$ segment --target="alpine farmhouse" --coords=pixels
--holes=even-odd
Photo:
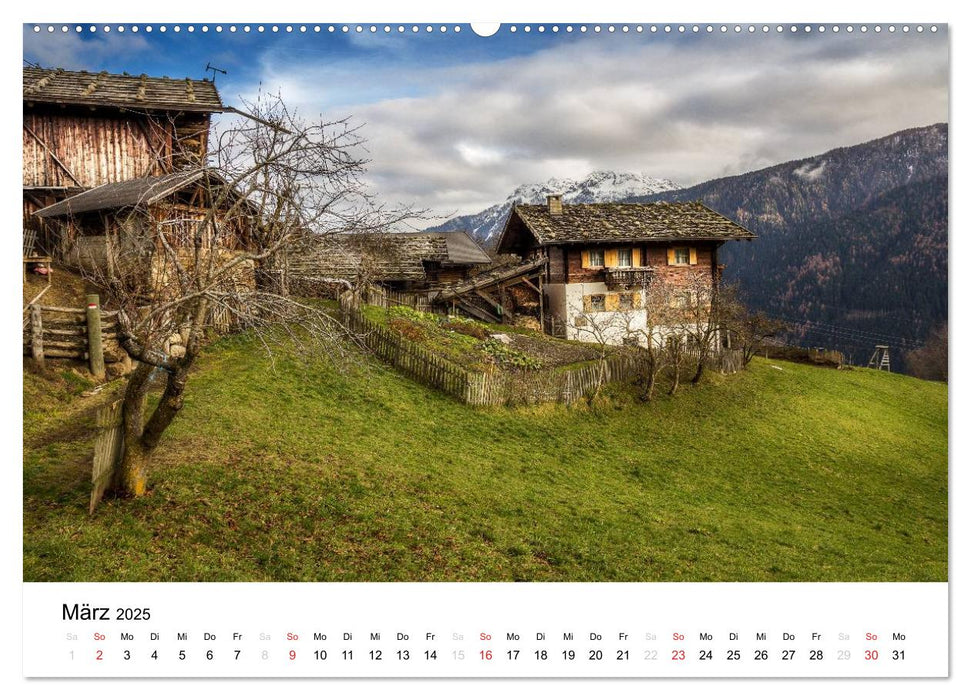
[[[645,329],[664,335],[664,329],[653,328],[648,317],[651,285],[662,284],[670,291],[664,304],[690,306],[698,295],[711,299],[720,281],[722,267],[718,261],[718,250],[725,242],[754,240],[755,234],[698,202],[564,204],[560,195],[551,195],[545,205],[519,205],[513,208],[497,244],[497,253],[516,255],[526,261],[543,261],[543,282],[546,331],[570,339],[591,341],[591,328],[602,329],[608,343],[645,342]]]

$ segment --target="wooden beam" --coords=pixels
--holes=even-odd
[[[529,280],[526,276],[522,276],[515,280],[515,284],[521,282],[525,284],[531,288],[538,293],[540,293],[540,289],[535,285],[531,282]]]
[[[31,339],[31,351],[32,357],[39,367],[44,367],[44,352],[43,329],[42,314],[40,305],[35,304],[30,307]]]
[[[474,292],[480,297],[489,303],[494,307],[501,310],[502,308],[502,304],[480,289],[475,289]]]
[[[545,324],[544,301],[542,288],[543,284],[543,276],[541,275],[537,277],[539,296],[539,310],[541,333],[546,333]]]
[[[480,308],[461,298],[457,298],[455,301],[461,309],[473,316],[480,319],[492,323],[500,323],[500,319],[492,314]]]

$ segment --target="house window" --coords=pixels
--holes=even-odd
[[[685,247],[674,248],[674,263],[678,265],[690,265],[690,249]]]
[[[632,310],[634,307],[634,293],[620,293],[618,300],[618,310]]]
[[[622,248],[617,250],[617,267],[631,267],[633,264],[633,260],[632,249],[628,248]]]
[[[589,251],[588,252],[588,267],[604,267],[604,251],[601,249],[594,249]]]
[[[606,311],[606,296],[602,294],[595,294],[590,296],[590,308],[592,312]]]

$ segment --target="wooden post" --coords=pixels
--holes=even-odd
[[[90,372],[98,379],[105,379],[105,370],[102,342],[101,321],[101,312],[98,294],[87,294],[86,315]]]
[[[540,332],[545,334],[546,332],[544,308],[543,281],[543,276],[542,274],[537,277],[538,285],[539,302],[540,328]]]
[[[35,363],[40,367],[44,367],[43,329],[41,308],[39,304],[32,304],[30,307],[31,329],[31,347],[32,357]]]

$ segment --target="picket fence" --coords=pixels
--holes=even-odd
[[[367,305],[389,308],[395,306],[406,306],[421,311],[428,311],[431,307],[427,294],[404,292],[399,292],[371,285],[362,292],[362,302]]]

